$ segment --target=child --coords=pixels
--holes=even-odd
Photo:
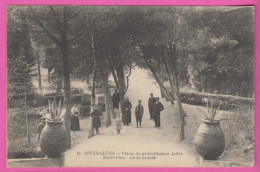
[[[116,111],[117,117],[115,121],[117,132],[117,134],[121,134],[120,133],[122,122],[120,115],[119,109],[114,110]]]
[[[138,122],[141,128],[142,116],[143,118],[144,109],[142,105],[141,104],[141,100],[138,100],[138,104],[135,109],[136,121],[136,125],[138,129]]]

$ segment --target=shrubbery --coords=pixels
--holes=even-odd
[[[221,125],[223,130],[225,134],[226,142],[226,149],[230,149],[234,146],[242,146],[242,149],[250,145],[248,144],[254,143],[254,132],[255,130],[254,125],[255,127],[254,120],[254,108],[246,106],[241,106],[232,111],[232,113],[226,116],[227,120],[225,120],[221,121]],[[242,152],[244,150],[241,150],[241,154]]]
[[[218,94],[212,94],[200,92],[181,92],[180,96],[181,98],[181,102],[184,103],[195,105],[205,106],[207,105],[206,100],[207,98],[211,98],[222,101],[223,103],[220,107],[220,109],[231,110],[237,107],[241,106],[245,106],[254,107],[254,99],[250,98],[239,97],[235,96],[224,95]]]
[[[7,113],[7,137],[8,145],[7,154],[7,158],[29,158],[44,157],[44,156],[40,151],[36,149],[37,147],[37,125],[41,116],[40,114],[36,114],[31,111],[27,111],[28,114],[30,134],[30,139],[31,143],[29,148],[26,133],[26,112],[24,109],[20,109],[16,108],[17,109],[8,110]]]

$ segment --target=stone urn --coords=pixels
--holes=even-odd
[[[40,147],[42,152],[50,158],[56,158],[60,156],[61,154],[62,153],[66,151],[69,143],[69,140],[66,128],[65,127],[64,122],[61,120],[54,121],[52,120],[48,120],[47,118],[46,123],[46,124],[42,131],[40,138]]]
[[[224,134],[219,124],[219,122],[220,121],[216,120],[211,121],[207,119],[203,119],[202,122],[202,123],[198,129],[196,135],[195,134],[194,144],[196,152],[203,158],[206,160],[214,160],[222,154],[224,150],[225,146],[225,141]]]

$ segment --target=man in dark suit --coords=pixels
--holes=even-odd
[[[115,92],[112,97],[113,107],[117,109],[119,109],[120,96],[116,88],[115,91]]]
[[[153,111],[154,105],[156,101],[155,97],[153,97],[153,92],[152,94],[151,92],[150,97],[148,101],[148,107],[150,115],[150,119],[154,119],[153,115]]]
[[[159,97],[156,97],[156,101],[154,105],[153,114],[154,115],[155,127],[161,128],[160,127],[160,112],[164,110],[164,106],[162,104],[159,100]]]

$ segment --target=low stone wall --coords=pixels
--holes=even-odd
[[[64,155],[63,153],[60,157],[56,158],[40,158],[16,159],[8,159],[7,162],[7,167],[17,168],[22,167],[64,167]]]

